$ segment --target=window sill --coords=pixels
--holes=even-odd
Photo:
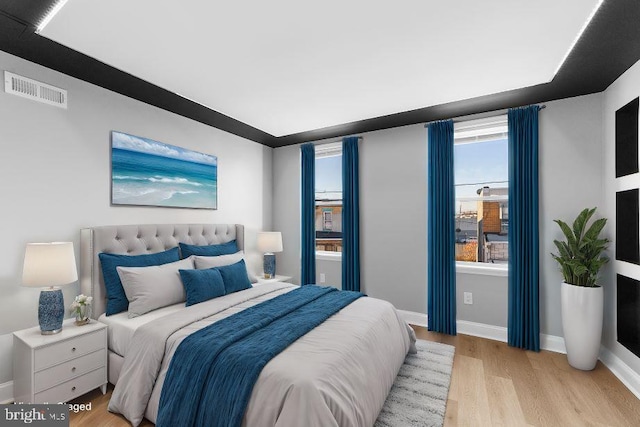
[[[493,276],[508,277],[508,264],[502,264],[498,265],[494,264],[482,263],[464,262],[456,261],[456,273],[466,274],[487,275]]]
[[[320,251],[316,251],[316,260],[331,261],[341,261],[343,255],[339,252]]]

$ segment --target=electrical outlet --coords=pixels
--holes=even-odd
[[[325,273],[320,273],[320,283],[325,283],[326,279]]]
[[[473,304],[473,300],[472,293],[470,292],[464,292],[464,304],[468,304],[469,305]]]

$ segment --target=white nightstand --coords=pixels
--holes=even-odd
[[[14,398],[16,402],[31,403],[52,403],[67,402],[99,387],[103,394],[106,393],[107,379],[107,326],[94,320],[83,326],[76,326],[73,319],[64,320],[62,332],[54,335],[41,335],[39,327],[13,332],[13,347]]]
[[[267,279],[264,278],[262,274],[257,277],[258,282],[253,286],[267,283],[282,282],[287,282],[292,279],[292,276],[276,275],[273,278]]]

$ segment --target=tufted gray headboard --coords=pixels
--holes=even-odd
[[[92,317],[96,319],[106,311],[106,294],[98,254],[103,252],[117,254],[139,255],[160,252],[175,247],[180,243],[203,245],[218,244],[236,240],[239,249],[244,249],[244,226],[237,224],[163,224],[159,225],[127,225],[103,226],[81,229],[80,250],[80,287],[83,294],[93,296]]]

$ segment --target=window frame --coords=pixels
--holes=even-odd
[[[493,141],[508,138],[508,122],[506,113],[499,115],[473,120],[467,120],[454,123],[454,144],[473,144]],[[483,262],[457,261],[456,259],[455,264],[457,274],[471,274],[507,277],[509,269],[509,263],[503,264],[498,264]],[[502,218],[502,205],[499,212]]]
[[[342,156],[342,141],[338,141],[334,142],[331,142],[314,145],[315,153],[315,159],[321,158],[323,157]],[[326,251],[315,249],[315,256],[316,260],[329,261],[342,261],[342,252]],[[323,213],[323,224],[324,226],[324,211]],[[334,213],[330,212],[332,218]]]
[[[506,277],[508,275],[508,264],[497,264],[476,262],[462,261],[456,261],[456,273],[467,274],[475,274]]]

